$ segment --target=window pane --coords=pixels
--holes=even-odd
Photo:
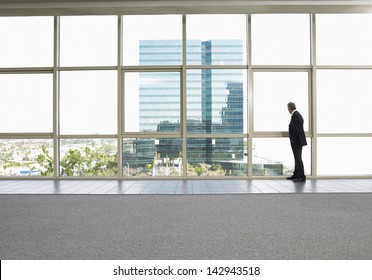
[[[123,139],[123,176],[182,176],[182,166],[183,162],[182,155],[182,138],[162,138],[158,139],[135,138],[131,139]]]
[[[53,65],[53,17],[0,17],[0,36],[1,40],[0,49],[0,67],[49,67]]]
[[[60,62],[61,66],[106,66],[117,65],[117,31],[118,21],[116,16],[63,16],[60,20]]]
[[[117,176],[118,167],[117,166],[117,139],[62,139],[60,142],[60,176]]]
[[[176,72],[141,72],[139,73],[125,73],[125,132],[180,132],[180,73]]]
[[[204,69],[202,70],[191,70],[187,71],[187,132],[192,133],[241,134],[247,132],[246,89],[247,89],[246,80],[246,71],[242,70],[218,70]]]
[[[237,65],[246,64],[246,29],[247,21],[245,15],[187,15],[187,63],[191,65]]]
[[[304,119],[304,127],[305,131],[309,131],[308,94],[308,72],[254,72],[254,131],[287,131],[291,116],[288,112],[287,106],[288,102],[294,102]]]
[[[264,14],[258,15],[252,15],[252,63],[258,65],[310,65],[310,16],[306,14]]]
[[[60,130],[62,134],[116,134],[117,130],[117,75],[115,71],[69,71],[60,73]]]
[[[190,138],[187,140],[188,176],[243,176],[247,175],[247,138]]]
[[[53,105],[53,83],[51,74],[2,74],[0,77],[0,98],[2,106],[0,112],[0,132],[3,133],[52,132],[53,124],[53,117],[52,113]]]
[[[372,14],[324,14],[322,15],[316,15],[316,22],[317,28],[316,32],[317,56],[317,63],[323,65],[372,65],[372,55],[371,51],[372,47]]]
[[[53,176],[53,141],[46,139],[0,139],[0,176]]]
[[[318,132],[323,133],[372,133],[372,98],[371,94],[372,90],[372,70],[318,70],[317,73]]]
[[[289,138],[254,138],[253,141],[252,153],[253,157],[253,176],[292,176],[294,169],[294,159],[290,143]],[[305,172],[306,176],[311,174],[311,139],[307,138],[308,145],[303,147],[302,156]]]
[[[123,49],[124,65],[182,65],[182,17],[178,15],[172,15],[150,16],[144,15],[146,16],[123,16]]]
[[[372,170],[371,160],[372,156],[372,138],[328,138],[318,137],[317,160],[318,175],[372,175]]]

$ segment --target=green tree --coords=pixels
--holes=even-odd
[[[105,146],[95,149],[89,147],[85,147],[83,151],[76,150],[70,149],[62,159],[61,162],[61,175],[70,176],[113,176],[117,175],[117,153],[111,154],[107,151],[111,151]]]
[[[76,150],[70,149],[62,159],[60,164],[61,166],[61,174],[62,176],[66,175],[69,176],[84,175],[84,170],[83,168],[85,159],[84,158],[80,151]]]
[[[118,155],[115,149],[112,145],[104,145],[96,148],[86,147],[82,150],[74,149],[70,149],[63,157],[60,162],[61,172],[61,176],[113,176],[117,175],[118,168],[117,163]],[[36,161],[42,167],[38,170],[42,176],[52,176],[54,169],[54,162],[53,157],[48,153],[47,147],[43,146],[42,149],[42,153],[38,155]]]
[[[36,159],[37,163],[44,169],[39,169],[39,172],[41,176],[52,176],[54,171],[54,167],[53,157],[50,155],[48,150],[46,146],[42,146],[42,151],[43,153],[38,155]]]
[[[6,169],[13,167],[20,167],[21,165],[20,163],[13,161],[8,161],[4,164],[3,165],[4,171],[4,175],[6,175]]]

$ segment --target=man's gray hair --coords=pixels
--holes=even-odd
[[[296,107],[295,103],[291,102],[290,101],[287,105],[290,110],[295,110],[296,108]]]

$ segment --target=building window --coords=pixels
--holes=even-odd
[[[60,66],[108,66],[117,65],[117,16],[64,16],[60,18]]]
[[[310,65],[310,16],[306,14],[262,14],[258,15],[252,15],[252,63],[255,65]]]
[[[53,78],[51,74],[0,74],[0,101],[2,105],[0,112],[0,133],[30,133],[53,132]]]
[[[183,176],[183,157],[182,153],[183,147],[181,138],[127,138],[123,140],[123,176],[128,177],[128,176],[159,177],[166,177]]]
[[[252,159],[253,163],[252,170],[254,176],[289,176],[293,175],[294,167],[294,160],[289,139],[287,138],[254,138],[252,146]],[[308,145],[303,147],[302,154],[302,158],[304,163],[305,175],[311,175],[311,139],[307,138]]]
[[[116,139],[96,138],[98,139],[79,139],[60,139],[60,176],[64,176],[68,177],[72,176],[85,177],[106,177],[104,176],[113,177],[118,175],[118,163],[117,143]]]
[[[320,65],[372,65],[372,55],[371,51],[372,47],[372,14],[320,14],[316,16],[316,21],[317,27],[316,32],[317,36],[316,47],[317,63]]]
[[[133,73],[125,73],[124,78],[125,82],[125,132],[180,132],[181,127],[180,106],[180,73],[176,72],[135,72]]]
[[[372,122],[371,124],[372,114],[371,110],[372,104],[372,70],[317,70],[317,95],[318,133],[372,133]]]
[[[188,15],[186,28],[187,32],[187,64],[192,65],[239,65],[246,64],[246,27],[247,17],[244,15]]]
[[[117,75],[115,71],[62,71],[60,74],[60,128],[61,134],[116,134],[117,128]]]
[[[43,176],[53,176],[54,166],[53,141],[48,139],[0,139],[0,176]]]
[[[163,15],[161,16],[123,16],[123,65],[182,65],[182,16],[176,15]]]
[[[189,70],[187,73],[187,132],[191,134],[241,134],[246,133],[247,116],[246,105],[246,74],[244,70],[229,69],[231,70],[204,69],[200,70]]]
[[[53,64],[53,17],[0,17],[0,36],[1,40],[0,49],[0,67],[51,67]]]
[[[188,176],[247,176],[247,139],[243,138],[189,138],[187,141],[187,155],[188,163],[187,170]]]
[[[299,72],[295,71],[289,72],[281,72],[254,72],[253,80],[254,92],[254,131],[288,131],[288,125],[290,121],[290,116],[287,107],[288,102],[294,102],[304,119],[304,126],[305,132],[309,130],[309,72]]]
[[[367,175],[372,174],[372,168],[370,161],[372,154],[371,143],[372,139],[369,137],[318,137],[317,167],[318,165],[317,171],[318,175],[334,175],[338,176],[363,175]]]

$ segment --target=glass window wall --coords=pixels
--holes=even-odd
[[[183,154],[182,156],[183,147],[181,138],[128,138],[123,140],[123,176],[126,177],[134,176],[153,177],[166,177],[183,176]]]
[[[370,162],[372,157],[372,138],[368,137],[318,137],[317,164],[317,171],[318,175],[334,175],[338,176],[340,175],[344,176],[353,175],[368,175],[372,174],[372,166]]]
[[[53,176],[54,166],[53,141],[48,139],[0,139],[0,176],[7,176],[5,177],[14,176]]]
[[[372,14],[320,14],[316,16],[316,26],[317,42],[316,46],[317,64],[322,65],[372,65],[372,54],[370,50],[372,49]]]
[[[117,139],[104,139],[99,138],[95,139],[60,139],[60,176],[67,177],[75,176],[80,177],[103,177],[107,176],[110,177],[117,176],[118,172],[118,164]]]
[[[253,80],[254,102],[254,131],[288,131],[288,125],[290,121],[290,115],[287,108],[287,104],[290,102],[294,102],[298,110],[304,118],[304,126],[305,132],[309,130],[309,72],[254,72]]]
[[[252,169],[254,176],[289,176],[293,175],[294,167],[294,159],[290,143],[289,138],[253,138],[252,155],[253,164]],[[302,154],[303,164],[304,162],[305,175],[311,175],[311,139],[307,138],[308,145],[303,147]]]
[[[53,17],[0,17],[0,36],[1,40],[0,49],[0,67],[49,67],[53,66],[53,50],[54,32]]]
[[[189,138],[187,141],[187,160],[188,158],[187,172],[188,176],[246,176],[248,171],[247,148],[247,139],[243,138]]]
[[[192,65],[239,65],[246,64],[246,36],[247,15],[187,15],[187,22],[186,30],[187,34],[187,64]]]
[[[117,73],[114,71],[62,71],[60,74],[60,128],[61,134],[116,134],[117,130]]]
[[[1,106],[0,113],[0,133],[30,133],[53,132],[53,78],[51,74],[33,74],[0,74],[0,102]]]
[[[118,20],[116,16],[64,16],[60,18],[60,66],[110,66],[117,65],[117,33]]]
[[[123,61],[124,65],[182,65],[182,16],[178,15],[172,15],[150,16],[146,15],[140,16],[123,16]]]
[[[247,132],[247,84],[246,71],[231,69],[227,70],[205,69],[200,70],[188,70],[187,75],[187,132],[191,134],[241,134]]]
[[[310,16],[307,14],[254,14],[252,17],[252,61],[254,65],[310,65]]]
[[[323,133],[372,133],[372,94],[372,70],[317,70],[317,96],[318,132]]]
[[[176,72],[134,72],[132,73],[125,73],[124,79],[125,81],[125,132],[180,132],[181,128],[180,103],[180,73]]]
[[[165,177],[169,178],[214,177],[252,178],[263,176],[289,176],[293,169],[293,157],[287,134],[290,117],[286,104],[293,101],[304,118],[304,128],[309,138],[303,153],[306,174],[317,176],[372,176],[367,159],[371,157],[370,141],[372,132],[371,120],[372,64],[371,15],[365,14],[333,15],[283,14],[222,15],[159,15],[28,17],[0,17],[0,37],[4,39],[0,47],[0,96],[2,107],[0,111],[0,176],[51,176],[55,178],[90,177],[124,178],[135,177]],[[311,52],[315,57],[314,65],[310,64]]]

